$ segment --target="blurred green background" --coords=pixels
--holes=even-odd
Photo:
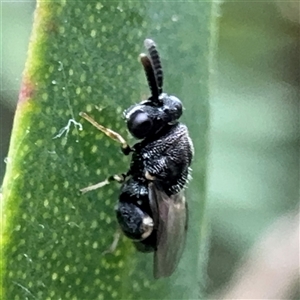
[[[225,2],[220,5],[218,21],[218,49],[215,66],[212,72],[210,106],[211,112],[208,196],[208,211],[211,235],[206,287],[207,294],[214,294],[228,283],[240,260],[266,229],[281,215],[298,209],[299,199],[299,115],[300,47],[299,43],[300,21],[299,2]],[[7,154],[11,127],[27,52],[35,5],[35,1],[1,2],[1,68],[0,129],[0,183],[3,178],[5,170],[5,158]],[[186,22],[187,28],[194,25],[189,23],[189,19],[174,21]],[[198,31],[194,30],[186,34],[191,34]],[[292,291],[296,296],[298,291]]]

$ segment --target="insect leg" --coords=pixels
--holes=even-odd
[[[125,181],[126,175],[124,174],[120,175],[114,175],[110,176],[106,179],[103,181],[93,185],[80,189],[80,192],[83,194],[90,191],[95,190],[109,184],[110,183],[114,181],[121,183],[123,183]]]
[[[112,243],[107,250],[103,251],[102,254],[103,255],[110,254],[108,253],[113,253],[117,247],[118,244],[120,239],[121,235],[120,229],[118,228],[115,233],[114,236],[113,242]]]
[[[92,118],[85,113],[81,111],[79,115],[85,119],[89,122],[95,127],[99,130],[106,134],[107,136],[116,141],[120,143],[122,148],[122,152],[126,155],[133,151],[122,136],[116,132],[115,132],[112,130],[103,126],[98,123]]]

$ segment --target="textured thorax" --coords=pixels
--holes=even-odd
[[[142,147],[141,152],[143,159],[147,159],[153,157],[157,155],[162,155],[167,153],[175,149],[179,149],[178,143],[183,142],[185,143],[186,139],[188,136],[188,132],[187,128],[184,124],[179,123],[172,125],[166,129],[152,139],[146,139],[141,143],[146,145]],[[189,148],[190,145],[186,144],[186,148]]]
[[[146,172],[154,176],[163,189],[170,194],[174,194],[180,191],[185,185],[187,181],[189,173],[189,168],[193,155],[193,146],[188,134],[187,127],[180,123],[176,123],[178,124],[170,125],[157,135],[151,138],[147,138],[134,146],[135,150],[133,157],[131,168],[132,174],[139,177],[144,177]],[[140,169],[140,173],[136,171]]]

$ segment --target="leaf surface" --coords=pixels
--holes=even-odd
[[[199,296],[199,281],[202,277],[200,242],[202,238],[205,192],[205,177],[207,149],[208,108],[211,57],[211,33],[216,31],[211,27],[215,18],[211,3],[178,3],[118,2],[53,1],[38,3],[27,61],[15,119],[3,189],[2,224],[2,299],[191,299]],[[130,241],[122,237],[114,253],[104,254],[111,244],[117,228],[114,210],[120,188],[115,183],[85,195],[79,195],[79,189],[103,180],[110,175],[126,172],[131,158],[122,156],[118,145],[79,117],[79,111],[86,111],[101,124],[119,132],[132,144],[133,140],[128,136],[121,111],[149,95],[141,66],[137,59],[145,37],[152,37],[159,46],[165,71],[165,90],[181,98],[186,108],[183,120],[190,127],[196,150],[193,179],[187,192],[190,209],[190,224],[186,251],[176,273],[171,278],[155,281],[152,276],[152,254],[136,253]]]

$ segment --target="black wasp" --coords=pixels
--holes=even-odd
[[[159,55],[155,43],[147,38],[144,43],[149,55],[141,54],[140,59],[145,71],[151,93],[148,99],[132,106],[123,113],[126,120],[128,129],[133,136],[141,141],[130,147],[119,134],[97,123],[85,113],[80,113],[83,117],[108,136],[122,144],[122,152],[126,155],[133,153],[129,171],[125,174],[111,176],[104,181],[81,190],[82,193],[99,188],[113,181],[122,183],[118,204],[116,208],[116,214],[118,222],[125,235],[131,239],[138,250],[144,252],[154,252],[154,278],[170,276],[174,271],[180,259],[184,247],[187,228],[187,206],[183,191],[188,179],[193,152],[193,146],[188,134],[187,127],[178,121],[182,113],[182,103],[178,98],[163,93],[163,73]]]

